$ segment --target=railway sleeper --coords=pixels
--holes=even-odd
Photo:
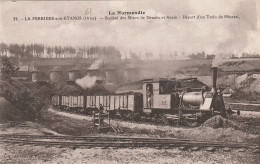
[[[213,147],[209,147],[205,149],[207,150],[206,151],[210,152],[214,152],[216,149]]]
[[[39,145],[48,147],[53,146],[60,148],[68,147],[74,149],[81,147],[79,148],[84,148],[89,149],[97,147],[106,148],[104,149],[111,148],[132,148],[149,147],[153,147],[157,149],[170,149],[178,147],[180,147],[177,149],[185,151],[186,150],[190,147],[192,152],[193,151],[197,151],[202,149],[200,148],[206,148],[206,151],[214,152],[216,149],[216,147],[223,148],[221,149],[225,152],[230,152],[231,148],[230,147],[226,147],[214,145],[213,146],[190,144],[189,143],[183,144],[176,144],[156,143],[151,144],[147,143],[118,143],[120,144],[114,143],[74,143],[54,142],[38,142],[34,141],[28,142],[19,142],[11,141],[10,143],[16,144],[20,146],[27,145],[34,145],[39,146]],[[244,152],[248,149],[244,148],[240,148],[236,151],[240,152]],[[259,153],[259,148],[258,150],[257,148],[253,150],[253,153]]]
[[[182,146],[177,149],[184,151],[188,149],[187,147],[183,146]]]
[[[222,149],[224,152],[230,152],[232,150],[228,147],[226,147]]]
[[[256,149],[252,152],[255,154],[260,154],[260,150],[258,149]]]
[[[191,151],[196,151],[200,150],[200,147],[195,147],[191,148]]]

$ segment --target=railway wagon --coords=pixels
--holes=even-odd
[[[83,108],[84,110],[84,96],[77,96],[61,95],[51,95],[51,101],[53,106],[58,109],[70,111],[82,111]]]
[[[140,113],[142,109],[142,94],[140,93],[124,93],[124,94],[102,95],[92,95],[76,96],[52,95],[51,97],[52,105],[56,108],[58,108],[62,110],[72,111],[86,113],[90,113],[94,110],[98,110],[101,104],[103,106],[104,110],[109,111],[112,115],[119,114],[122,116],[125,116],[130,115],[131,117],[134,115],[140,114]]]
[[[84,96],[71,96],[65,95],[67,96],[60,95],[59,98],[60,105],[60,109],[72,111],[82,111],[80,110],[84,109]]]
[[[90,111],[93,110],[98,109],[100,105],[102,105],[104,109],[104,110],[109,111],[112,115],[119,114],[122,116],[126,116],[128,115],[133,116],[134,114],[138,114],[141,112],[142,108],[142,94],[140,93],[125,93],[123,94],[103,95],[87,95],[86,98],[86,111]]]
[[[52,95],[51,98],[52,105],[55,107],[59,107],[60,105],[60,100],[59,95]]]

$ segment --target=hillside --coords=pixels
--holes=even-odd
[[[22,121],[26,119],[25,114],[19,109],[14,106],[8,101],[5,98],[1,97],[0,98],[0,122],[13,121]]]

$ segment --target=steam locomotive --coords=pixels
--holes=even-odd
[[[147,79],[142,81],[143,84],[142,93],[136,93],[132,92],[120,94],[94,95],[67,96],[63,95],[55,95],[51,96],[52,103],[54,107],[64,110],[72,110],[82,112],[90,112],[97,109],[101,106],[113,116],[118,115],[123,118],[139,119],[142,117],[149,117],[157,119],[162,119],[166,124],[175,122],[180,123],[200,123],[217,114],[222,115],[224,118],[226,115],[226,111],[222,95],[219,89],[218,91],[216,86],[217,78],[217,67],[211,67],[213,86],[211,90],[208,90],[205,86],[200,89],[192,89],[192,88],[184,90],[181,85],[180,81],[175,79],[162,78],[158,79]]]

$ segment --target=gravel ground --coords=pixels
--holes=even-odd
[[[132,136],[157,137],[167,137],[182,138],[194,140],[218,141],[247,142],[253,141],[254,142],[260,140],[259,135],[252,134],[248,133],[232,128],[222,128],[214,129],[210,127],[185,128],[181,127],[175,127],[160,125],[152,125],[148,123],[136,123],[132,122],[120,121],[111,120],[111,123],[120,127],[125,131],[122,135]],[[83,115],[67,113],[54,110],[49,107],[48,111],[54,114],[79,120],[84,121],[91,121],[92,117],[88,116],[83,116]]]
[[[96,132],[92,127],[92,123],[91,119],[93,118],[80,118],[76,119],[74,114],[69,116],[68,117],[69,113],[59,112],[55,111],[51,109],[47,109],[41,112],[41,116],[38,120],[37,123],[41,124],[49,129],[57,132],[58,133],[68,135],[88,135],[96,133]]]
[[[100,164],[105,163],[121,163],[172,163],[181,164],[186,163],[205,164],[203,163],[218,164],[243,163],[258,164],[260,160],[260,154],[253,153],[251,149],[249,149],[244,152],[239,152],[238,149],[233,149],[229,152],[224,152],[223,149],[218,149],[214,152],[209,152],[204,149],[197,151],[191,151],[190,149],[183,151],[176,149],[155,149],[149,148],[129,149],[117,149],[107,148],[109,149],[95,148],[88,149],[78,148],[74,149],[57,147],[31,146],[21,146],[14,144],[0,143],[0,164],[18,163],[24,164],[46,163],[61,164],[96,163]],[[145,137],[149,136],[156,137],[174,137],[194,139],[205,140],[238,141],[236,142],[252,140],[259,143],[259,135],[254,135],[230,128],[221,128],[215,129],[208,127],[192,128],[185,128],[165,126],[144,124],[139,124],[122,121],[114,121],[114,123],[118,123],[121,127],[125,127],[124,130],[130,130],[120,135],[133,136],[141,136]],[[86,131],[87,127],[85,126],[90,126],[91,117],[66,113],[48,109],[48,111],[45,115],[45,120],[49,121],[42,125],[36,123],[24,122],[22,124],[16,123],[10,123],[0,124],[0,134],[9,134],[13,133],[20,134],[43,134],[62,135],[56,131],[58,131],[80,135],[119,135],[114,133],[102,134],[94,132]],[[52,130],[47,129],[48,126],[52,127]],[[60,127],[64,128],[61,131]],[[78,129],[77,127],[82,127]]]
[[[224,163],[228,164],[233,163],[257,163],[259,159],[259,156],[254,155],[250,153],[238,153],[235,151],[227,153],[223,153],[221,150],[213,153],[207,152],[202,150],[197,152],[185,151],[181,151],[177,149],[167,150],[159,150],[147,148],[143,149],[120,149],[116,150],[112,149],[105,149],[107,150],[99,149],[90,150],[84,149],[79,149],[68,153],[66,152],[61,155],[62,157],[55,160],[54,163],[104,163],[136,163],[173,163],[177,164],[188,163],[196,163],[200,164],[207,163]],[[63,160],[67,158],[69,160]]]
[[[48,148],[40,146],[31,146],[27,145],[23,146],[14,145],[6,144],[0,144],[0,164],[15,164],[28,164],[45,163],[49,163],[56,158],[62,154],[62,153],[67,151],[67,149],[61,148],[56,148],[54,147]]]
[[[78,164],[85,163],[94,164],[92,163],[101,164],[107,164],[142,163],[168,163],[181,164],[186,163],[191,164],[202,164],[206,163],[215,164],[248,163],[253,164],[258,164],[259,160],[260,160],[259,155],[254,154],[249,151],[243,152],[239,152],[236,150],[231,150],[231,152],[224,152],[220,149],[214,152],[208,152],[204,150],[193,152],[189,150],[185,151],[181,151],[177,149],[171,149],[161,150],[148,148],[132,149],[103,149],[99,148],[85,149],[78,149],[74,150],[69,148],[64,148],[35,146],[20,146],[14,145],[0,144],[0,158],[1,164],[17,163],[22,164],[35,164],[39,163],[64,164]]]
[[[27,121],[25,122],[11,122],[0,124],[0,135],[3,134],[22,134],[39,135],[60,135],[60,134],[54,131],[50,130],[39,124]]]

